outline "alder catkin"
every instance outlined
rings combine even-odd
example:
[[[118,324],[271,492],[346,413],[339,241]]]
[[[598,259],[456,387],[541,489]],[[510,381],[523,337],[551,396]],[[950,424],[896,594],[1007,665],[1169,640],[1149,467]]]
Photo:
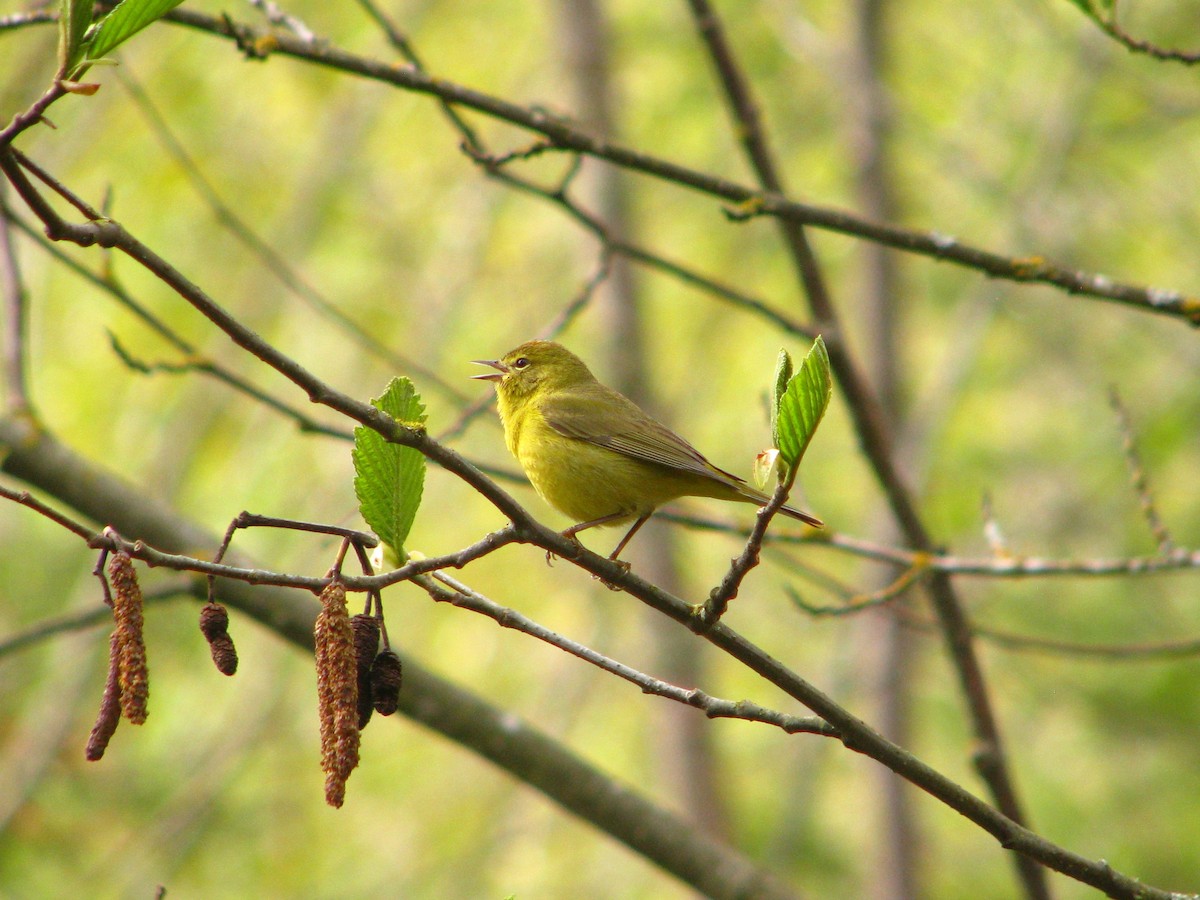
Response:
[[[108,573],[112,587],[115,628],[114,635],[118,650],[118,677],[120,689],[120,704],[123,715],[134,724],[143,724],[147,717],[147,704],[149,692],[147,663],[143,632],[143,598],[131,557],[127,553],[118,552],[111,555],[108,566]]]
[[[333,581],[325,588],[320,597],[322,609],[317,618],[314,635],[318,690],[322,758],[322,768],[326,775],[325,791],[327,804],[339,808],[344,802],[346,781],[359,760],[359,738],[357,702],[357,680],[353,631],[345,600],[345,587],[339,582]]]
[[[86,760],[97,761],[101,759],[119,723],[121,715],[119,664],[120,649],[116,631],[110,637],[110,651],[108,672],[102,701],[97,718],[89,737],[86,748]]]

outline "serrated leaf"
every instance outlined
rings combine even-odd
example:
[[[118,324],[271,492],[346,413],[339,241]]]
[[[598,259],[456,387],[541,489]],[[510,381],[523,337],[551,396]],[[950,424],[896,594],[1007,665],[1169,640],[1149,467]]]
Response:
[[[363,425],[355,429],[355,444],[352,455],[356,475],[354,485],[362,516],[374,533],[403,560],[401,548],[409,533],[422,496],[426,460],[418,450],[388,442],[377,432]],[[425,409],[409,378],[400,377],[392,380],[382,396],[372,401],[372,405],[408,427],[420,427],[425,422]]]
[[[812,438],[828,406],[832,391],[832,382],[827,351],[822,338],[818,336],[795,375],[790,378],[779,404],[776,421],[776,443],[785,464],[792,470],[798,465]]]
[[[86,51],[89,60],[94,60],[105,56],[121,44],[180,4],[183,0],[122,0],[111,12],[96,24],[91,33]]]
[[[81,47],[84,36],[92,22],[94,0],[62,0],[60,7],[59,60],[61,77],[69,76],[83,55]]]
[[[777,448],[779,444],[778,423],[778,411],[788,383],[793,376],[793,364],[791,356],[786,349],[781,348],[777,361],[775,372],[770,417],[773,445]]]

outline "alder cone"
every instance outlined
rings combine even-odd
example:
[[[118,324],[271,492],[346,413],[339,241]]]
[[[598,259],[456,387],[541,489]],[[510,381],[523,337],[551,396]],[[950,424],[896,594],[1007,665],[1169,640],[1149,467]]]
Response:
[[[375,710],[385,716],[391,715],[398,710],[398,697],[402,684],[402,667],[401,660],[394,652],[387,650],[377,656],[371,668],[370,675],[371,696]]]

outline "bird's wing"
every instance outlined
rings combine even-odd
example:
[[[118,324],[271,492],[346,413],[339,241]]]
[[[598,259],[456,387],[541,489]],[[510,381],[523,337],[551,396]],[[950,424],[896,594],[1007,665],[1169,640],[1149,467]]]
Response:
[[[541,403],[541,411],[548,425],[560,434],[607,448],[627,456],[720,481],[728,479],[737,484],[743,483],[741,479],[714,466],[688,442],[651,417],[622,395],[606,389],[602,395],[587,393],[558,395]],[[605,428],[603,420],[616,418],[633,423],[619,428]],[[605,408],[609,415],[597,415],[597,406]]]

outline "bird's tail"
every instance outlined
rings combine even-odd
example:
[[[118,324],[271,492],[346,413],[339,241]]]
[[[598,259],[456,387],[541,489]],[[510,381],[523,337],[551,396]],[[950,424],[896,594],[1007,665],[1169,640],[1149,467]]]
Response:
[[[741,479],[736,479],[732,485],[739,495],[747,501],[755,503],[760,506],[766,505],[770,501],[770,496],[758,490],[746,483]],[[824,524],[822,520],[810,514],[791,506],[785,505],[778,510],[783,514],[817,528],[823,528]]]
[[[787,505],[780,508],[780,512],[790,517],[798,520],[817,528],[823,528],[824,524],[822,520],[810,514]]]

